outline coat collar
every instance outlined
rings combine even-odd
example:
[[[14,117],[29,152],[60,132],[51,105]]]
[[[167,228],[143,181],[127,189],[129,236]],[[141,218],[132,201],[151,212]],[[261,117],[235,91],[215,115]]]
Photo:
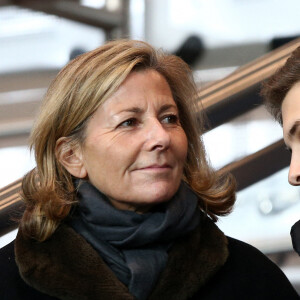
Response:
[[[133,300],[134,298],[103,261],[96,251],[78,234],[71,228],[66,225],[61,225],[47,241],[40,243],[25,237],[19,229],[15,244],[16,260],[22,277],[29,285],[42,292],[61,299],[88,300],[98,299]],[[187,299],[196,293],[217,271],[225,262],[228,256],[227,241],[226,237],[210,219],[203,218],[199,227],[188,235],[176,241],[170,251],[166,268],[162,273],[156,286],[148,300],[169,299]]]

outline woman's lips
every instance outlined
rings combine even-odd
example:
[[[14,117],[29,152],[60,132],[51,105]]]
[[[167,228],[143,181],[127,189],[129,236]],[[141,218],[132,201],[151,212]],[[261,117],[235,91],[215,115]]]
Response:
[[[151,165],[144,167],[136,169],[138,171],[153,171],[160,172],[167,171],[171,169],[171,166],[167,164],[160,165],[158,164],[153,164],[155,165]]]

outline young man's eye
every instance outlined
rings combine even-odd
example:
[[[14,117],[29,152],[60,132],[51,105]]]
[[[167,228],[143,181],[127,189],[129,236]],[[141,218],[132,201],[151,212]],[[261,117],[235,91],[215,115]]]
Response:
[[[173,124],[177,124],[179,120],[179,119],[177,115],[171,114],[172,115],[168,115],[163,118],[162,123]]]
[[[129,119],[125,121],[120,124],[119,123],[119,127],[131,127],[137,125],[137,119],[132,118],[130,119]]]

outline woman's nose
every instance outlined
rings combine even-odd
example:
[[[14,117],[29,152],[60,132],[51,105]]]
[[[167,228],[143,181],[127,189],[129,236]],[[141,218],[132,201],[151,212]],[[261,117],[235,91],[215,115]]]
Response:
[[[170,134],[167,130],[159,120],[155,119],[156,120],[153,120],[147,124],[147,131],[146,135],[147,139],[147,150],[163,150],[168,148],[170,144]]]
[[[288,179],[290,184],[293,185],[300,185],[300,153],[292,153],[292,154],[289,171]]]

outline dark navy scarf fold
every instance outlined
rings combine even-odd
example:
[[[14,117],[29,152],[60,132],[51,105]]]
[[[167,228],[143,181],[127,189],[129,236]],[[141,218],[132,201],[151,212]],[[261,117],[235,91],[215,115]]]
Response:
[[[139,214],[133,211],[119,210],[113,207],[105,195],[103,194],[87,181],[81,181],[78,187],[78,196],[79,204],[76,208],[73,217],[69,220],[69,224],[91,244],[116,275],[121,282],[128,286],[129,290],[137,299],[142,300],[146,299],[153,289],[161,272],[165,268],[168,257],[167,251],[175,240],[196,228],[199,224],[201,215],[199,210],[197,197],[186,183],[182,182],[178,191],[169,202],[158,205],[153,211],[143,214]]]

